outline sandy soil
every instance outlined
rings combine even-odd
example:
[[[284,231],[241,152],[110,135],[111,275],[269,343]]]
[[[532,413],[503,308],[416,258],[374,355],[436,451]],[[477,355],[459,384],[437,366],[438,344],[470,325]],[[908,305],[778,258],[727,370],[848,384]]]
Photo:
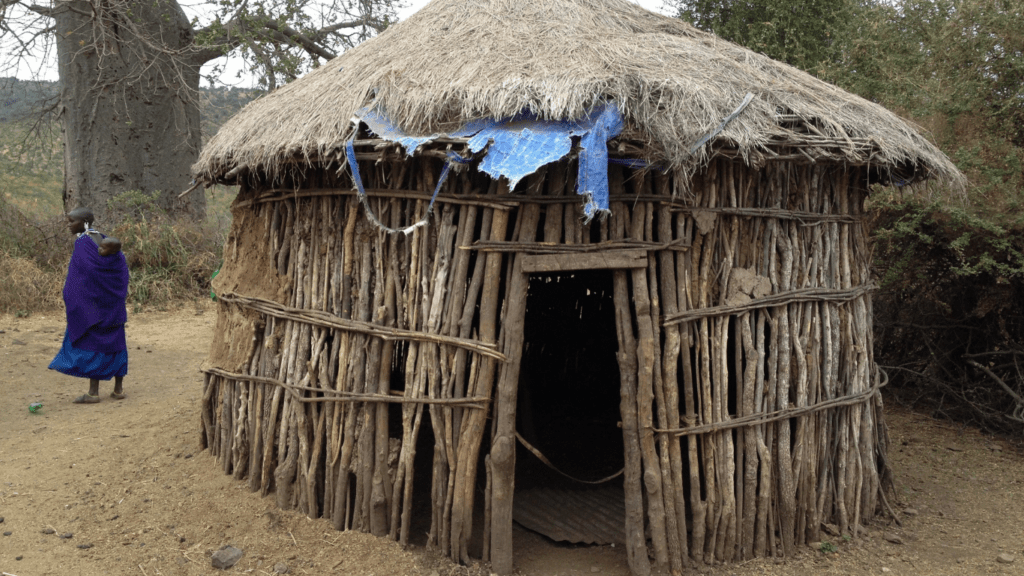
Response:
[[[269,575],[286,568],[292,574],[423,575],[487,574],[486,566],[456,566],[422,548],[401,549],[396,543],[357,533],[338,533],[326,522],[278,510],[272,498],[262,498],[222,473],[208,452],[199,450],[198,416],[201,382],[198,367],[206,353],[214,322],[212,306],[189,306],[180,310],[132,315],[129,322],[130,374],[125,380],[126,400],[110,400],[111,383],[100,385],[104,401],[96,405],[73,405],[69,401],[86,390],[87,383],[45,369],[60,344],[64,328],[62,312],[24,318],[0,317],[0,534],[0,572],[17,575],[190,575],[220,573],[211,566],[211,554],[228,543],[244,550],[244,556],[230,571]],[[1024,574],[1024,451],[1019,444],[894,408],[888,411],[902,527],[885,518],[875,519],[862,538],[829,537],[828,546],[809,548],[787,561],[759,560],[725,566],[692,566],[686,574],[732,575],[777,574]],[[520,573],[546,576],[580,574],[628,575],[622,547],[557,545],[536,534],[516,528],[516,566]],[[45,405],[37,414],[27,409],[34,401]]]

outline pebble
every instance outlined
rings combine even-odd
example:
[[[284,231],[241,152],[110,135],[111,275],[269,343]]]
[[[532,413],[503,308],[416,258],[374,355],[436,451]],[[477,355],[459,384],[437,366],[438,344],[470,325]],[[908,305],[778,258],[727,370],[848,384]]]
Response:
[[[278,563],[274,566],[274,572],[278,574],[287,574],[290,570],[288,565],[282,562]]]
[[[44,528],[41,532],[44,534],[54,534],[56,531],[52,528]]]
[[[2,534],[5,536],[11,536],[12,534],[12,532],[10,531],[6,531]]]
[[[77,545],[77,548],[82,549],[89,549],[93,547],[93,544],[89,543],[85,544],[81,544]]]
[[[996,557],[997,562],[1005,564],[1009,564],[1014,562],[1016,558],[1013,554],[1005,553],[1001,553]]]
[[[3,523],[4,521],[4,517],[0,516],[0,523]],[[3,332],[1,331],[0,331],[1,334]]]
[[[226,569],[230,568],[240,560],[244,554],[242,550],[229,545],[226,545],[212,554],[211,561],[213,567],[219,569]]]
[[[61,535],[60,538],[65,539],[71,539],[73,536],[74,535],[70,532],[68,532]]]
[[[919,514],[918,510],[917,510],[913,508],[906,508],[903,513],[909,516],[915,516]]]
[[[882,537],[887,541],[894,544],[903,544],[903,539],[898,535],[894,533],[887,533]]]
[[[19,340],[16,339],[12,341],[13,346],[14,345],[23,345],[21,346],[27,345],[26,342]]]
[[[892,570],[887,567],[882,567],[881,570],[884,573],[890,573],[891,571]]]
[[[16,561],[19,561],[23,559],[23,556],[20,555],[15,558]]]

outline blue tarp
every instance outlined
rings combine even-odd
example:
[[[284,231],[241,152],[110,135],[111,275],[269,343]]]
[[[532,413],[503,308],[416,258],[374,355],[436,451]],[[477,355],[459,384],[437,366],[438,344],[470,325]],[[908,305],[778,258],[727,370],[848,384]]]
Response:
[[[487,150],[478,168],[494,177],[505,176],[512,190],[523,177],[535,172],[541,167],[564,158],[572,149],[572,137],[580,137],[577,193],[584,196],[584,211],[588,219],[609,208],[607,141],[620,133],[624,126],[620,111],[614,102],[608,102],[597,106],[577,121],[559,121],[541,120],[529,111],[501,121],[486,119],[472,121],[448,136],[470,138],[468,146],[471,152],[476,153]],[[402,145],[407,154],[413,154],[420,146],[442,136],[438,133],[427,136],[410,136],[396,126],[383,113],[365,107],[357,116],[376,136]]]

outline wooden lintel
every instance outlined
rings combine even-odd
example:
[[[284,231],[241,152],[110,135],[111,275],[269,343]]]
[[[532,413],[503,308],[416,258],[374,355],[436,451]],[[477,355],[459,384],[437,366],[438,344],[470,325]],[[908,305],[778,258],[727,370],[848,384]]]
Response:
[[[523,272],[527,273],[568,271],[598,269],[622,269],[643,268],[648,265],[647,251],[642,249],[621,249],[604,251],[595,253],[574,253],[523,255]]]

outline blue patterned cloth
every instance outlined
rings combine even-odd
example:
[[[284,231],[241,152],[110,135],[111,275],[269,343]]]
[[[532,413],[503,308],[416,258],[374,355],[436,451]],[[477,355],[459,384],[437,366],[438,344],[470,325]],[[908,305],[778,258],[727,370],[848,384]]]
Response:
[[[70,376],[101,380],[109,380],[115,377],[127,375],[128,366],[128,354],[126,349],[113,353],[105,353],[74,348],[66,331],[62,347],[50,364],[49,368]]]

